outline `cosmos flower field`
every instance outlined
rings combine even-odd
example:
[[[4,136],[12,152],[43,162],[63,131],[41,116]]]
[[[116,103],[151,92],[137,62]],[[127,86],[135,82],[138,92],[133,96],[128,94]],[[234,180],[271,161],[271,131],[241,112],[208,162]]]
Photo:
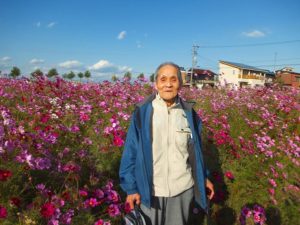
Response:
[[[126,135],[134,105],[153,92],[153,85],[143,80],[132,82],[124,80],[113,82],[105,81],[101,83],[83,83],[66,81],[60,78],[52,80],[43,77],[35,80],[0,78],[0,224],[47,224],[51,225],[66,224],[118,225],[123,214],[129,210],[124,203],[125,197],[119,186],[118,169]],[[215,196],[212,200],[210,214],[205,220],[210,220],[210,224],[298,224],[300,208],[300,90],[275,87],[269,88],[231,90],[221,89],[208,89],[202,90],[183,88],[180,94],[186,100],[195,102],[194,108],[203,121],[202,141],[205,161],[216,190]],[[203,217],[200,209],[193,205],[191,224],[203,224]]]

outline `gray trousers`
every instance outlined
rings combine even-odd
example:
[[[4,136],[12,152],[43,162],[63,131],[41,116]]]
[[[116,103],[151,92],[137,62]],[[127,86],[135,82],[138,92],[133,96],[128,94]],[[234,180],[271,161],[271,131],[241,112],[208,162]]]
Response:
[[[151,208],[148,208],[141,203],[141,210],[143,211],[147,225],[186,225],[188,221],[189,216],[190,208],[194,195],[193,188],[191,188],[176,196],[172,197],[158,197],[152,196],[151,203]]]

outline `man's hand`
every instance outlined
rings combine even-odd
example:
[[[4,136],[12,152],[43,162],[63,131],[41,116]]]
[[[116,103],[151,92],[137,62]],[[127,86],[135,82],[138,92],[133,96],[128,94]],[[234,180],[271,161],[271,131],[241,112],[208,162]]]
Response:
[[[213,198],[214,194],[214,187],[212,183],[209,179],[206,179],[206,188],[210,190],[209,191],[208,195],[209,193],[208,198],[211,200]]]
[[[141,201],[140,200],[140,195],[138,193],[134,193],[136,194],[127,195],[126,202],[129,203],[131,211],[133,208],[134,210],[134,206],[135,204],[140,205]]]

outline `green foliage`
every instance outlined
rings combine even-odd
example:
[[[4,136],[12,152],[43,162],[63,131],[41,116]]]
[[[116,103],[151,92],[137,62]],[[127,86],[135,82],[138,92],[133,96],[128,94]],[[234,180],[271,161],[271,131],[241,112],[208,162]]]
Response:
[[[9,75],[14,78],[18,77],[19,75],[20,77],[21,72],[19,68],[17,67],[13,67]]]
[[[91,75],[90,71],[87,70],[86,72],[85,70],[84,77],[88,79],[92,76]]]
[[[153,82],[155,81],[155,74],[153,72],[150,77],[150,81]]]
[[[67,78],[71,80],[76,76],[74,72],[72,71],[71,71],[67,74]]]
[[[37,69],[31,73],[31,75],[34,79],[35,78],[43,76],[43,72],[39,69]]]
[[[132,76],[131,71],[130,73],[129,71],[125,73],[123,77],[127,79],[127,80],[131,80]]]
[[[84,76],[85,75],[81,72],[80,72],[76,75],[80,78],[80,82],[81,80]]]
[[[55,68],[51,68],[48,72],[46,76],[50,78],[56,76],[58,76],[58,73],[56,69]]]
[[[112,82],[114,82],[118,80],[117,76],[115,74],[111,76],[113,77],[111,78]]]
[[[137,78],[139,79],[143,79],[145,77],[143,73],[140,73]]]

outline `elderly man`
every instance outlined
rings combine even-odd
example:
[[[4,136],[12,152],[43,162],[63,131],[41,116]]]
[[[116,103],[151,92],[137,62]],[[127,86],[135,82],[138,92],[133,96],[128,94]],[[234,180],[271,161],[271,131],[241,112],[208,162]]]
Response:
[[[214,194],[213,184],[208,180],[201,150],[201,120],[193,109],[191,104],[184,101],[177,95],[182,85],[182,79],[180,70],[177,64],[167,62],[160,65],[157,69],[155,75],[155,88],[157,92],[149,97],[143,102],[138,104],[133,114],[127,136],[119,172],[122,188],[127,194],[127,201],[133,209],[135,204],[140,205],[148,225],[183,225],[187,224],[190,206],[193,199],[206,213],[208,209],[206,187],[210,190],[208,196],[210,200]]]

